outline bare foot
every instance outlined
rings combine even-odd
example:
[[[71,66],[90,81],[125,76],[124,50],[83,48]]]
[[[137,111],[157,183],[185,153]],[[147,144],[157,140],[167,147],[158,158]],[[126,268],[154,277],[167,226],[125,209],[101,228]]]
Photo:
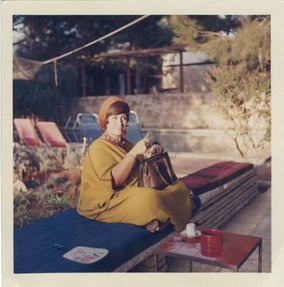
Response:
[[[170,219],[169,219],[165,222],[159,222],[159,221],[155,219],[156,220],[151,221],[150,223],[146,225],[146,228],[149,232],[154,233],[158,231],[162,231],[167,227],[170,222]]]
[[[147,223],[146,228],[149,232],[154,233],[160,230],[160,228],[158,220],[155,220],[151,221],[148,225]]]

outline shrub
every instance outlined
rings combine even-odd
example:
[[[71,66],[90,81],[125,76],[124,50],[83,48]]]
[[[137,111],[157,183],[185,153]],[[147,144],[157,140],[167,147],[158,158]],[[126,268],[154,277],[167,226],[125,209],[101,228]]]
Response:
[[[80,172],[81,148],[64,149],[42,148],[32,148],[16,143],[14,146],[14,227],[22,227],[35,221],[41,218],[50,216],[54,214],[76,206],[80,181]]]

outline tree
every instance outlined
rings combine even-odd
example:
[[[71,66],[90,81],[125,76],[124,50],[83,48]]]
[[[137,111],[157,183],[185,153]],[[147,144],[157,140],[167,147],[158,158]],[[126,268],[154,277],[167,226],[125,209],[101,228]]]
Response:
[[[34,80],[27,83],[14,81],[14,115],[36,116],[52,118],[56,114],[62,115],[62,105],[67,110],[68,104],[73,96],[78,96],[81,92],[80,87],[81,81],[79,71],[82,58],[86,59],[87,63],[97,69],[103,68],[108,71],[120,71],[122,67],[126,65],[122,60],[103,59],[99,61],[89,61],[96,54],[114,49],[134,50],[141,48],[153,48],[162,47],[171,43],[171,32],[167,25],[164,25],[163,16],[151,16],[125,30],[61,60],[57,64],[59,85],[54,87],[54,68],[52,63],[41,68]],[[23,36],[15,44],[17,56],[37,61],[40,63],[47,60],[63,54],[101,37],[123,26],[140,17],[134,15],[126,16],[42,16],[15,15],[13,19],[13,30]],[[135,59],[131,61],[133,67],[136,71],[137,91],[143,89],[143,82],[149,72],[159,73],[161,64],[159,57],[148,57],[141,61]],[[69,81],[71,88],[66,85],[67,69],[70,73]],[[47,101],[53,108],[51,112],[47,112]],[[93,74],[87,75],[87,82],[93,79]],[[28,96],[22,92],[28,91]]]
[[[194,49],[198,49],[206,52],[210,59],[216,63],[208,77],[217,96],[219,110],[225,121],[224,126],[225,131],[233,138],[236,147],[242,157],[246,159],[249,151],[254,150],[257,156],[264,147],[266,143],[270,141],[271,125],[271,112],[270,105],[271,101],[270,48],[270,20],[269,16],[263,16],[237,17],[232,16],[222,19],[234,24],[226,26],[231,28],[223,30],[222,26],[215,25],[212,29],[205,28],[197,20],[190,17],[177,18],[173,17],[171,21],[175,35],[174,42],[186,44]],[[265,130],[265,132],[261,137],[255,133],[259,130]]]
[[[127,16],[111,16],[105,15],[103,16],[14,16],[14,30],[25,35],[20,42],[18,53],[20,56],[35,60],[42,61],[62,54],[72,50],[101,37],[123,26],[140,17],[135,15]],[[92,56],[100,52],[105,52],[111,48],[131,50],[141,48],[147,48],[162,47],[171,43],[171,32],[162,20],[163,16],[151,16],[121,32],[101,41],[90,47],[81,51],[79,55],[84,55],[85,57]],[[73,62],[78,57],[78,54],[74,54]]]
[[[77,85],[78,73],[74,66],[67,63],[63,65],[59,65],[59,69],[60,77],[58,77],[58,86],[55,86],[54,81],[54,71],[52,65],[43,66],[40,73],[38,73],[32,81],[20,80],[13,80],[13,117],[30,117],[36,119],[38,118],[48,120],[56,120],[59,124],[64,124],[69,114],[68,112],[72,102],[72,98],[76,97],[78,89]]]

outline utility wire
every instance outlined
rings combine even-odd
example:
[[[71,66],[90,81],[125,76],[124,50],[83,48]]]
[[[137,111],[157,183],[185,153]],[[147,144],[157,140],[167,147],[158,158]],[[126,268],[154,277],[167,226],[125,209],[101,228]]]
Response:
[[[41,63],[43,64],[47,64],[52,62],[56,62],[57,60],[61,59],[70,55],[86,48],[95,44],[96,43],[101,41],[113,35],[118,33],[139,22],[150,16],[151,15],[145,15],[141,17],[140,17],[137,19],[115,30],[110,33],[103,36],[99,38],[80,47],[68,52],[61,55],[47,60]]]

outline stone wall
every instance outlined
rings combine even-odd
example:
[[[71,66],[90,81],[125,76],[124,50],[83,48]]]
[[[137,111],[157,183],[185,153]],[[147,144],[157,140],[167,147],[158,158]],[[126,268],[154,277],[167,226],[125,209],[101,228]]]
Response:
[[[129,104],[130,108],[138,114],[140,121],[141,127],[146,128],[179,128],[202,129],[220,129],[221,125],[216,106],[216,101],[213,93],[195,93],[173,94],[167,94],[163,93],[155,95],[151,94],[147,95],[133,95],[124,97]],[[98,97],[91,97],[79,98],[75,100],[72,106],[72,116],[74,117],[77,113],[81,112],[98,113],[102,102],[109,96],[102,96]]]
[[[166,150],[173,152],[185,152],[207,154],[215,154],[221,157],[226,157],[231,156],[239,158],[240,156],[231,137],[223,132],[222,121],[219,117],[216,104],[216,99],[213,93],[190,93],[176,94],[163,93],[159,94],[139,95],[124,96],[129,104],[130,108],[138,114],[140,120],[140,124],[144,131],[148,129],[155,129],[155,139],[162,143]],[[91,97],[79,98],[74,101],[72,111],[72,117],[74,118],[78,112],[98,113],[102,102],[109,96],[101,96],[99,97]],[[267,143],[263,151],[250,150],[248,147],[241,144],[242,149],[248,151],[248,157],[251,159],[266,158],[271,154],[269,142]]]

